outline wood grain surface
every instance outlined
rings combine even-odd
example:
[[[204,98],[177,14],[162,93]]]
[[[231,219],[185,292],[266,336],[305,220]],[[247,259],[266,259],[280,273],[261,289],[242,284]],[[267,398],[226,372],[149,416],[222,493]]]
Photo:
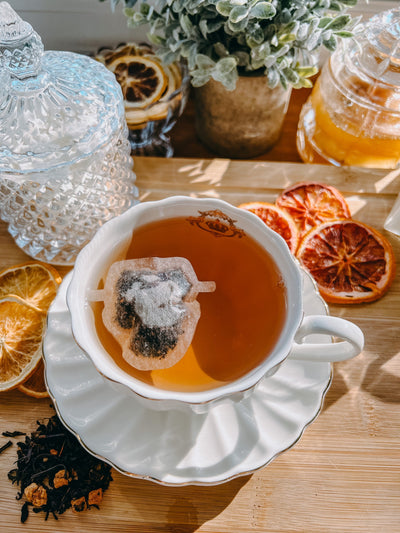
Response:
[[[15,499],[17,488],[8,481],[7,474],[16,458],[16,446],[9,448],[0,457],[0,532],[85,532],[186,533],[240,533],[295,532],[318,533],[377,532],[398,533],[400,521],[400,282],[398,273],[390,291],[376,303],[351,306],[330,306],[330,314],[350,318],[364,330],[366,342],[364,352],[351,361],[335,364],[333,380],[320,414],[294,447],[276,458],[270,465],[254,473],[217,486],[203,487],[190,486],[175,488],[129,478],[113,471],[114,480],[105,495],[100,510],[93,509],[78,515],[68,511],[56,522],[51,516],[45,523],[42,516],[31,514],[25,524],[20,524],[20,503]],[[383,230],[383,224],[400,190],[400,173],[350,168],[339,168],[259,161],[246,162],[217,159],[170,159],[135,158],[135,168],[142,201],[153,200],[177,194],[219,197],[234,204],[254,200],[273,201],[284,187],[299,180],[314,179],[337,186],[348,200],[354,217],[384,232],[394,247],[396,259],[400,265],[400,239]],[[34,400],[16,391],[1,394],[0,430],[34,430],[36,421],[53,413],[48,400]],[[30,259],[13,243],[4,223],[0,223],[0,267],[11,265]],[[0,447],[8,439],[0,435]]]

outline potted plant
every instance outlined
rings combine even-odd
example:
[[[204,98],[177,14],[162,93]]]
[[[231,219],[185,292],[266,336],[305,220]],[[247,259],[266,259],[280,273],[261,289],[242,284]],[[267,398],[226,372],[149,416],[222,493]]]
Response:
[[[221,156],[247,158],[265,152],[278,140],[292,88],[311,87],[310,77],[317,73],[318,53],[322,46],[333,52],[340,38],[350,37],[357,21],[346,12],[347,8],[357,4],[357,0],[157,0],[149,1],[125,0],[125,13],[131,26],[149,25],[149,38],[158,48],[157,54],[167,63],[181,59],[187,60],[192,85],[195,89],[196,115],[196,131],[202,142]],[[114,7],[120,0],[111,0]]]

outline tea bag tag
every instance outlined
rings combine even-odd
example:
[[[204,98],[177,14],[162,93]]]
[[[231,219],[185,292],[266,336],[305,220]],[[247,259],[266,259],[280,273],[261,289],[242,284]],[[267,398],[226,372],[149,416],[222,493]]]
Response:
[[[87,297],[88,301],[104,301],[103,323],[120,345],[123,351],[123,356],[128,363],[141,370],[149,370],[167,368],[174,365],[183,357],[192,341],[197,324],[201,314],[200,305],[196,298],[199,293],[215,292],[216,284],[212,281],[199,281],[191,264],[187,259],[179,257],[157,258],[151,257],[116,262],[111,265],[106,277],[104,289],[88,291]]]

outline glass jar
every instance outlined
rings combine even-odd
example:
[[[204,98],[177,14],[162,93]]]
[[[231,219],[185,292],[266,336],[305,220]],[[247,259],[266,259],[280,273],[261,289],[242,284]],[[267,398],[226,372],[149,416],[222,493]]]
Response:
[[[44,51],[41,39],[28,23],[23,21],[6,2],[0,2],[0,217],[9,224],[8,229],[18,246],[35,259],[60,265],[72,265],[81,248],[88,242],[103,223],[124,211],[136,202],[137,196],[121,89],[114,76],[102,65],[89,57],[69,52]]]
[[[189,93],[190,79],[187,65],[183,62],[164,64],[154,51],[151,46],[145,43],[140,45],[133,42],[121,44],[113,49],[103,48],[96,54],[96,59],[101,62],[110,70],[115,73],[117,80],[121,86],[124,99],[125,115],[129,131],[129,137],[132,155],[172,157],[173,151],[171,140],[168,134],[185,108]]]
[[[310,97],[303,107],[300,117],[297,134],[297,148],[305,163],[329,163],[337,166],[350,165],[378,168],[396,168],[400,162],[400,7],[373,16],[364,26],[355,39],[343,41],[324,66]]]

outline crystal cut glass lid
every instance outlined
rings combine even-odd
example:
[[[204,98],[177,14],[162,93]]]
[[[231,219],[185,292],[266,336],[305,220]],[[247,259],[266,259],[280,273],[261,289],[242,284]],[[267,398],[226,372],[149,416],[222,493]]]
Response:
[[[380,13],[374,16],[362,26],[355,39],[343,40],[337,54],[333,54],[331,64],[335,78],[345,86],[352,93],[354,98],[367,99],[371,104],[400,113],[400,7]]]
[[[1,16],[0,23],[0,44],[20,40],[29,37],[33,32],[33,30],[29,23],[25,22],[18,16],[7,2],[0,2],[0,12]]]
[[[44,51],[40,38],[28,23],[22,21],[7,2],[0,2],[0,77],[2,84],[0,91],[0,171],[14,173],[38,172],[73,163],[89,155],[108,142],[124,122],[124,110],[121,89],[113,74],[98,62],[88,57],[70,52]]]

